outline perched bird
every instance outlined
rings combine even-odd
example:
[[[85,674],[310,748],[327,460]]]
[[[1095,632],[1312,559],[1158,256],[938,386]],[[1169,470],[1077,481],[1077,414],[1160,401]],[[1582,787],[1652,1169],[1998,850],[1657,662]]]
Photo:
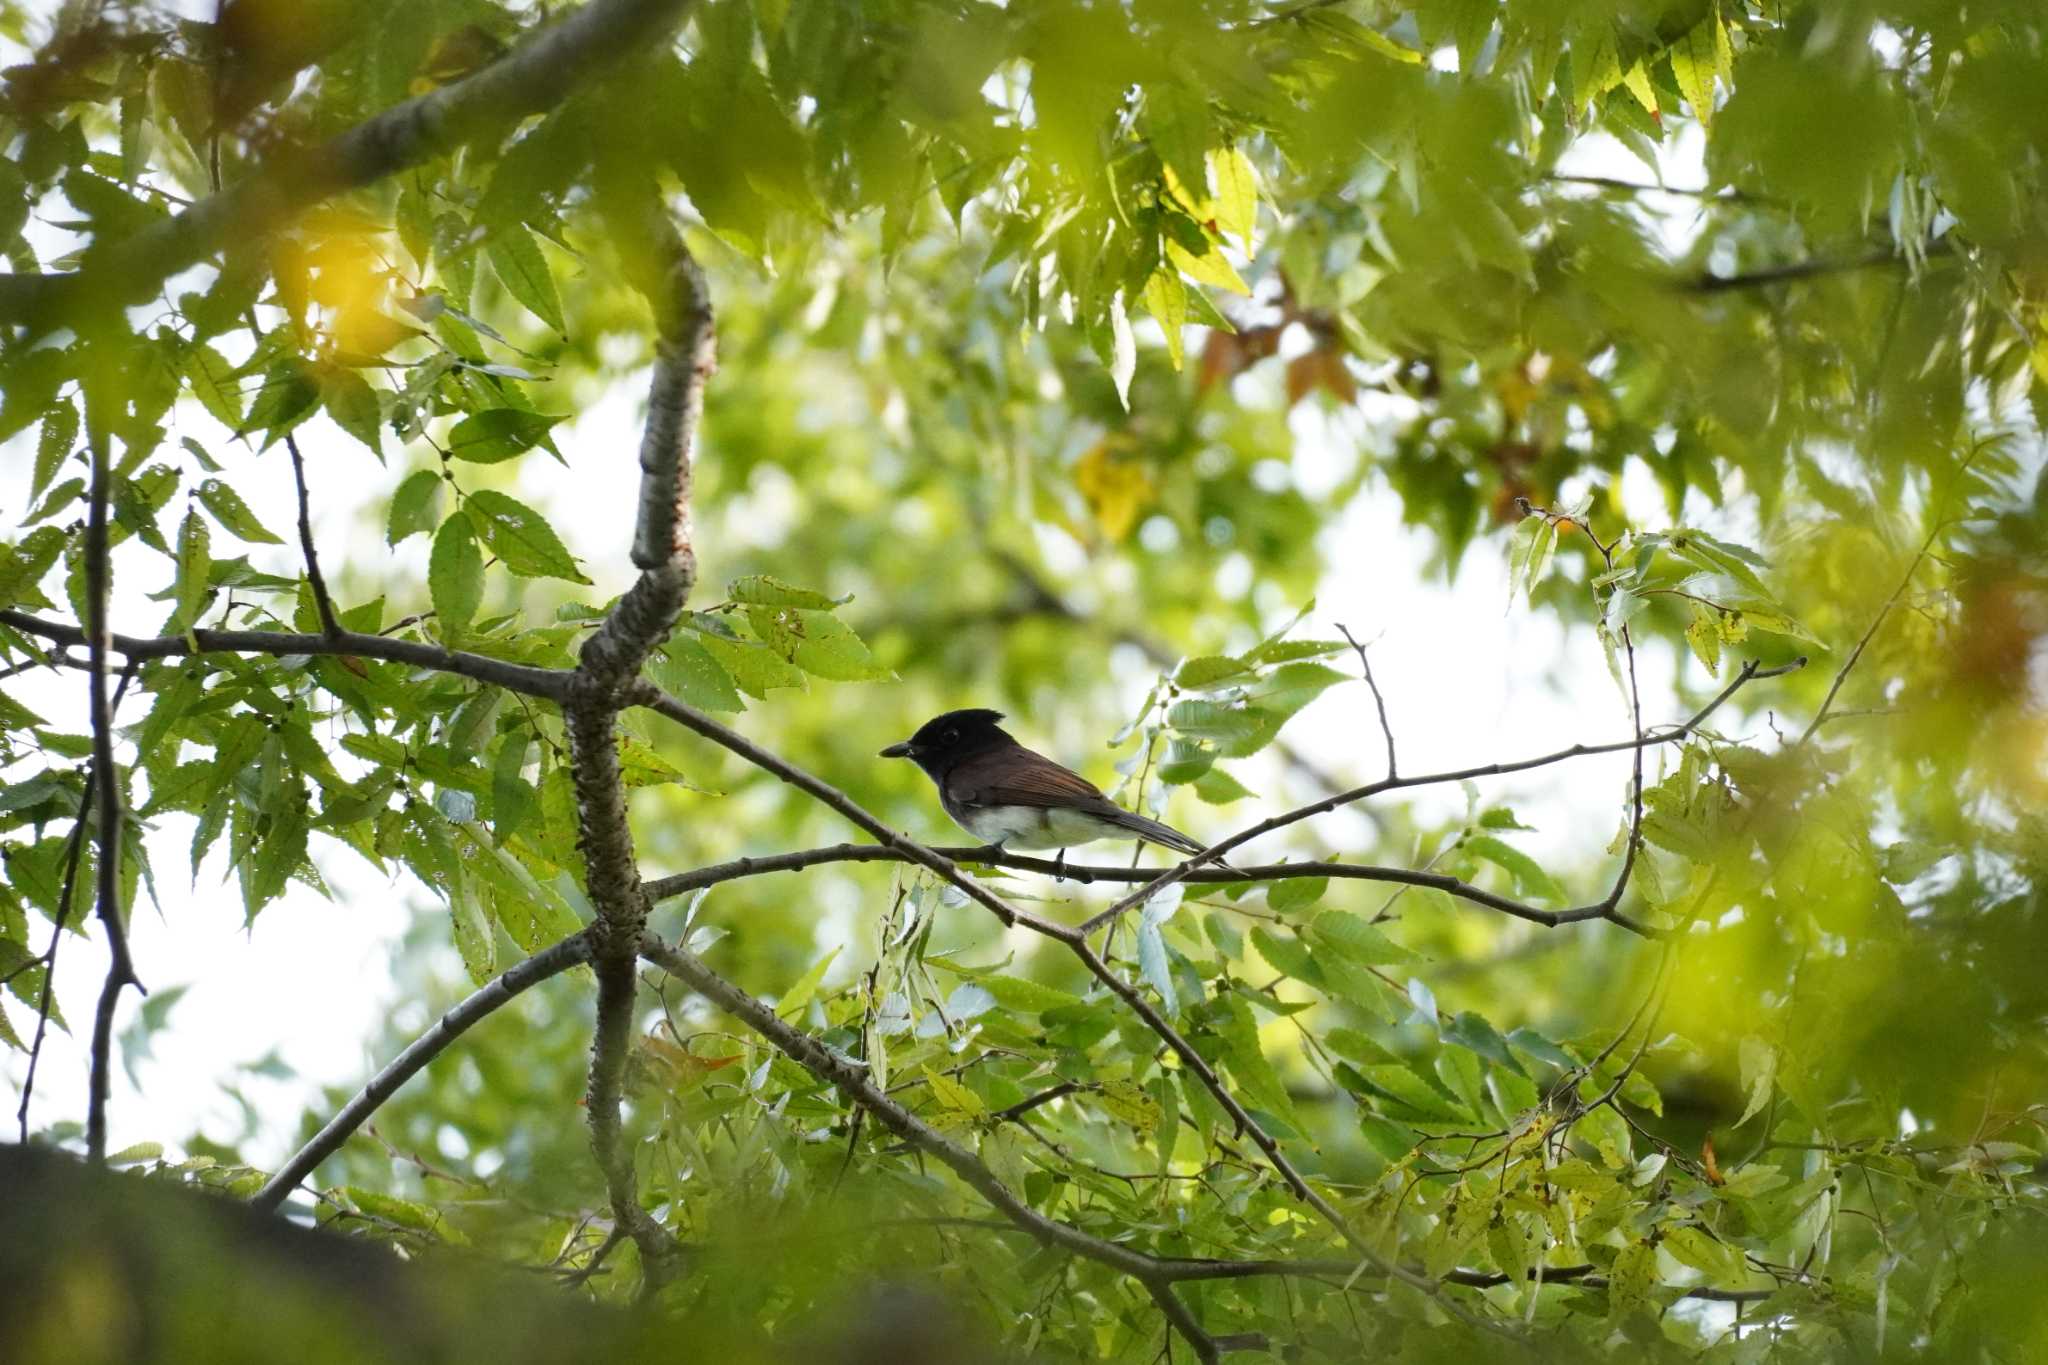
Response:
[[[1066,848],[1104,838],[1144,840],[1185,855],[1201,853],[1203,846],[1173,828],[1118,807],[1079,774],[1019,744],[997,724],[1004,715],[986,708],[947,712],[925,723],[912,738],[879,751],[881,757],[913,759],[937,785],[943,809],[964,829],[987,844],[1022,850],[1058,848],[1063,869]]]

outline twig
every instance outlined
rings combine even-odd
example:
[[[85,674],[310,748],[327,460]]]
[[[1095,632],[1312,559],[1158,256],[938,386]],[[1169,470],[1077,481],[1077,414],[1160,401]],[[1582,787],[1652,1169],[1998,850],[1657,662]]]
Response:
[[[1372,672],[1366,648],[1354,638],[1346,625],[1337,622],[1337,628],[1358,656],[1364,676],[1373,696],[1385,742],[1387,758],[1387,777],[1391,779],[1398,776],[1395,737],[1390,724],[1384,699]],[[1640,730],[1638,729],[1637,746],[1640,751]]]
[[[1703,272],[1678,286],[1689,293],[1710,294],[1789,283],[1825,275],[1905,264],[1908,258],[1893,248],[1880,248],[1860,256],[1841,258],[1824,258],[1794,262],[1733,275],[1721,276]],[[1923,254],[1926,259],[1951,255],[1955,247],[1949,238],[1925,243]]]
[[[297,495],[298,533],[310,587],[323,634],[329,638],[339,638],[343,633],[317,555],[312,535],[308,490],[304,462],[294,434],[288,431],[284,437],[292,465]]]
[[[537,984],[590,959],[587,932],[578,932],[536,953],[493,979],[457,1004],[366,1083],[359,1092],[260,1188],[250,1202],[259,1209],[274,1209],[409,1080],[472,1026]]]
[[[1689,735],[1742,687],[1755,680],[1782,676],[1806,665],[1804,656],[1786,664],[1762,669],[1753,660],[1722,691],[1686,722],[1630,740],[1594,745],[1578,744],[1530,759],[1482,765],[1418,777],[1381,779],[1269,818],[1207,848],[1162,873],[1078,927],[1087,935],[1166,887],[1247,842],[1302,820],[1390,791],[1524,771],[1583,756],[1675,742]],[[1556,913],[1557,923],[1607,917],[1604,903]]]

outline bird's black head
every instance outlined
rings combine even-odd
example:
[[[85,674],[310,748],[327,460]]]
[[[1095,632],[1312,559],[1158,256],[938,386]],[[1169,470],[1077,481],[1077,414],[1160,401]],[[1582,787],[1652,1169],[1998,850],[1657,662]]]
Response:
[[[960,759],[993,746],[1015,742],[997,724],[1003,717],[1003,713],[987,709],[966,709],[945,713],[927,722],[910,739],[881,750],[880,756],[893,758],[908,757],[929,773],[936,775]]]

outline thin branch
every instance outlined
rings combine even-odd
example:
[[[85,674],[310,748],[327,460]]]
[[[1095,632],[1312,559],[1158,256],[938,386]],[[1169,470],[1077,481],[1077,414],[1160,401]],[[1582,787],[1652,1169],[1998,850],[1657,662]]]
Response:
[[[41,957],[44,973],[39,996],[36,1028],[32,1039],[26,1073],[17,1110],[18,1140],[25,1145],[29,1139],[28,1120],[38,1065],[53,1001],[52,993],[56,959],[68,923],[87,824],[87,814],[97,787],[89,768],[79,811],[67,846],[65,875],[60,891],[57,914],[49,945]]]
[[[1805,260],[1733,275],[1722,276],[1704,272],[1688,280],[1681,281],[1679,287],[1689,293],[1710,294],[1777,285],[1828,275],[1906,264],[1909,258],[1896,249],[1887,247],[1873,250],[1861,256]],[[1924,244],[1923,255],[1928,259],[1950,255],[1954,249],[1951,239],[1944,238]]]
[[[288,431],[284,437],[291,461],[297,494],[298,533],[311,591],[323,634],[330,638],[339,638],[343,633],[317,555],[312,535],[308,490],[304,462],[294,434]]]
[[[374,1076],[319,1132],[293,1155],[250,1200],[257,1209],[274,1209],[368,1120],[396,1091],[471,1027],[535,985],[590,959],[588,933],[580,932],[539,951],[487,983],[441,1016],[438,1021]]]
[[[1224,867],[1206,866],[1193,869],[1181,880],[1195,884],[1263,882],[1315,876],[1430,888],[1528,922],[1554,927],[1598,917],[1598,904],[1562,910],[1545,910],[1483,889],[1449,875],[1388,866],[1319,861]],[[646,888],[656,901],[712,885],[748,877],[843,862],[919,862],[909,851],[881,845],[843,844],[787,853],[744,858],[650,881]],[[931,851],[955,863],[977,863],[1056,876],[1062,870],[1054,861],[979,847],[935,847]],[[1159,875],[1158,868],[1077,864],[1068,862],[1063,875],[1078,882],[1146,883]]]
[[[689,0],[593,0],[532,34],[505,56],[459,81],[403,102],[318,146],[282,150],[238,184],[126,238],[93,245],[72,274],[0,274],[0,318],[42,334],[89,316],[118,315],[119,307],[154,297],[163,281],[231,242],[256,239],[316,203],[476,142],[500,137],[525,117],[551,109],[599,74],[665,44],[691,6]]]
[[[1387,760],[1387,777],[1391,779],[1398,775],[1395,738],[1389,719],[1384,698],[1373,675],[1365,646],[1356,640],[1344,623],[1338,623],[1337,628],[1358,656],[1365,680],[1368,684],[1375,702],[1379,722],[1385,741]],[[1640,749],[1640,730],[1638,726],[1637,743]]]
[[[574,675],[570,671],[515,664],[472,653],[352,631],[333,636],[284,632],[195,629],[187,635],[152,637],[111,636],[110,648],[131,662],[219,653],[238,653],[280,656],[361,656],[464,676],[512,691],[560,702],[567,697]],[[87,632],[79,627],[48,620],[12,609],[0,609],[0,625],[67,646],[85,646]]]
[[[875,1085],[864,1065],[835,1051],[778,1016],[774,1010],[723,977],[690,952],[650,935],[641,946],[641,954],[747,1025],[779,1051],[821,1079],[832,1084],[894,1134],[948,1167],[1009,1221],[1041,1242],[1098,1262],[1139,1280],[1157,1298],[1165,1262],[1146,1253],[1100,1238],[1038,1213],[1008,1188],[975,1154],[937,1131]],[[1161,1302],[1176,1330],[1181,1330],[1200,1355],[1208,1342],[1207,1359],[1214,1359],[1213,1345],[1182,1306],[1177,1314]]]
[[[1665,744],[1681,740],[1694,731],[1740,689],[1755,680],[1782,676],[1805,666],[1805,657],[1767,669],[1750,661],[1724,689],[1685,722],[1629,740],[1593,745],[1578,744],[1529,759],[1483,765],[1416,777],[1382,779],[1297,808],[1255,824],[1164,871],[1079,927],[1084,936],[1118,917],[1165,886],[1184,879],[1196,869],[1265,834],[1315,816],[1390,791],[1525,771],[1583,756]],[[1607,906],[1599,904],[1555,913],[1558,923],[1606,917]]]
[[[1929,531],[1897,583],[1874,616],[1833,678],[1821,705],[1796,742],[1804,746],[1829,718],[1832,706],[1846,680],[1913,580],[1935,541],[1949,524],[1938,514],[1933,528]]]

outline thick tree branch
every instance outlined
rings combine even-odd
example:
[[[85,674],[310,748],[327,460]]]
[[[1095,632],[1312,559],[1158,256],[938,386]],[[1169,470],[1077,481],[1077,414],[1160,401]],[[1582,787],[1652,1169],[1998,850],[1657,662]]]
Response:
[[[107,435],[98,430],[91,441],[92,481],[84,546],[86,589],[89,705],[93,760],[88,796],[95,804],[98,840],[96,911],[107,937],[110,959],[97,1006],[91,1048],[87,1142],[89,1160],[104,1161],[113,1015],[123,986],[132,985],[146,993],[134,970],[119,900],[123,816],[113,752],[112,713],[108,692],[110,562],[107,525],[111,470]]]
[[[110,636],[110,648],[132,662],[215,653],[240,653],[279,656],[361,656],[459,675],[517,692],[559,702],[567,696],[574,675],[568,670],[532,667],[432,645],[345,630],[334,636],[285,632],[194,629],[189,640],[184,635],[153,637]],[[0,625],[67,646],[84,646],[87,632],[79,627],[40,618],[12,609],[0,609]]]
[[[564,710],[586,887],[599,918],[590,931],[599,992],[587,1100],[592,1147],[603,1172],[615,1220],[636,1241],[648,1287],[658,1288],[678,1267],[678,1243],[640,1205],[632,1157],[622,1133],[623,1081],[632,1042],[640,944],[652,904],[637,866],[616,739],[616,720],[629,683],[673,627],[696,581],[696,562],[691,531],[692,454],[706,383],[715,366],[715,333],[707,283],[652,186],[642,186],[628,197],[632,209],[611,215],[657,318],[656,357],[640,458],[642,472],[633,558],[641,574],[584,644]]]
[[[293,1155],[250,1200],[257,1208],[274,1209],[409,1080],[471,1027],[531,987],[590,959],[588,932],[579,932],[538,952],[498,976],[445,1013],[438,1021],[374,1076],[319,1132]]]
[[[315,148],[283,150],[236,185],[124,239],[90,247],[73,274],[0,274],[0,318],[41,333],[146,300],[170,277],[229,243],[257,238],[314,204],[475,142],[501,136],[528,115],[551,109],[595,76],[665,42],[690,7],[690,0],[592,0],[557,22],[537,31],[504,57],[463,79],[395,106]]]

